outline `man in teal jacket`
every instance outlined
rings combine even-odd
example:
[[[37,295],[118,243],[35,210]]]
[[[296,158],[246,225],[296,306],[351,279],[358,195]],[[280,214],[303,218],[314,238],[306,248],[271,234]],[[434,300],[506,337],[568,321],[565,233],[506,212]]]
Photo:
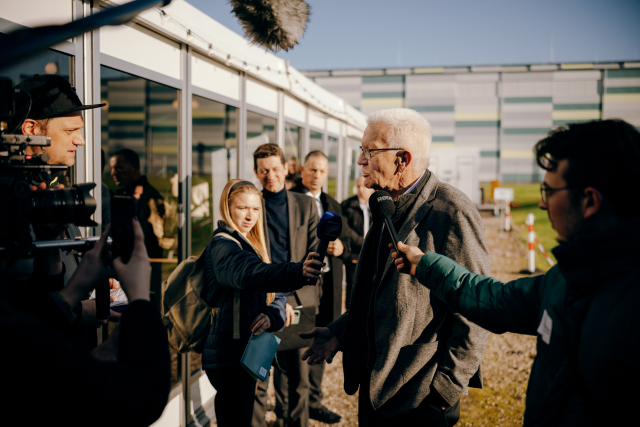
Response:
[[[537,353],[529,379],[524,426],[577,426],[632,425],[631,418],[635,414],[640,380],[640,318],[637,314],[640,298],[640,199],[628,190],[640,184],[640,135],[634,127],[622,121],[607,120],[559,128],[537,144],[535,150],[538,162],[547,172],[541,187],[542,198],[539,207],[547,211],[560,245],[553,249],[559,263],[542,276],[524,278],[504,283],[488,277],[472,273],[449,258],[433,253],[424,254],[417,248],[400,243],[399,248],[403,255],[393,254],[398,270],[416,276],[420,282],[458,313],[480,326],[496,333],[511,332],[537,336]]]

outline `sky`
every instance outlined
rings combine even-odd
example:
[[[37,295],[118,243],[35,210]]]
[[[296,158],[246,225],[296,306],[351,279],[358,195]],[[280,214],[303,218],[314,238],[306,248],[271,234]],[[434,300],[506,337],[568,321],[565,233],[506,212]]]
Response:
[[[438,1],[416,0],[307,0],[311,7],[312,15],[301,43],[288,52],[279,52],[277,56],[290,60],[292,66],[299,70],[485,65],[530,64],[557,62],[592,62],[640,60],[640,0],[442,0]],[[240,35],[244,34],[227,0],[186,0],[191,4]]]

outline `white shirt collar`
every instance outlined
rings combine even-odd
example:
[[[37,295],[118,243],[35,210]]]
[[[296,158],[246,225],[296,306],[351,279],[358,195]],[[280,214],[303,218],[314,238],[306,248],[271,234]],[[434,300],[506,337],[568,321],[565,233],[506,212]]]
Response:
[[[421,175],[419,179],[415,181],[415,182],[410,188],[406,190],[403,194],[405,194],[409,193],[415,189],[420,182],[424,176],[426,172],[426,169]]]
[[[305,187],[306,190],[305,195],[312,197],[316,199],[320,199],[320,196],[322,192],[322,190],[318,191],[318,193],[314,195],[314,194]]]

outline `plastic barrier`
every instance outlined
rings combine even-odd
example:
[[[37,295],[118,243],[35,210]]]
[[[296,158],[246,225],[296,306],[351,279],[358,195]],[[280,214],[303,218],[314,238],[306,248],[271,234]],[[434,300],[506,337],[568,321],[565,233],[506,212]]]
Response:
[[[532,274],[538,272],[535,267],[535,248],[536,244],[542,254],[552,267],[556,264],[546,251],[541,243],[534,230],[534,223],[535,217],[533,213],[528,213],[525,224],[518,226],[514,223],[511,217],[509,216],[510,223],[514,230],[522,230],[525,226],[528,227],[528,269],[521,272],[522,273],[528,273]]]

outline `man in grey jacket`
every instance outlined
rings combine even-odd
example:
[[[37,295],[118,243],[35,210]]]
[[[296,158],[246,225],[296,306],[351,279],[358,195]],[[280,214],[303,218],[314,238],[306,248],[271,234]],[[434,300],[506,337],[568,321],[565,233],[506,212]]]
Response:
[[[300,336],[314,339],[310,347],[302,356],[309,364],[332,360],[337,351],[343,351],[344,387],[347,394],[354,394],[359,389],[359,422],[361,426],[388,426],[397,425],[452,426],[459,420],[459,397],[467,393],[469,387],[482,387],[480,365],[489,333],[448,308],[412,277],[400,274],[395,270],[388,246],[391,240],[380,219],[374,218],[374,222],[365,239],[357,266],[350,310],[326,328],[317,328]],[[444,254],[474,272],[490,272],[490,260],[486,244],[483,224],[477,210],[464,194],[450,185],[440,182],[428,169],[431,127],[417,112],[407,109],[391,109],[370,114],[362,142],[359,160],[367,187],[389,192],[397,208],[392,219],[400,240],[425,251]]]

